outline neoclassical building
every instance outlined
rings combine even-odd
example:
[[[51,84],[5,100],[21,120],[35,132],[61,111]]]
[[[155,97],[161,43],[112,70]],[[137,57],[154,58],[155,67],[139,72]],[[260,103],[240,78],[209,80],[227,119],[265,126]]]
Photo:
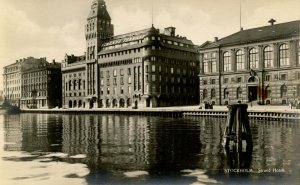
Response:
[[[106,3],[102,0],[95,0],[92,4],[90,13],[87,19],[87,24],[85,28],[86,35],[86,53],[84,57],[76,57],[72,62],[68,56],[63,63],[62,67],[63,75],[63,102],[65,108],[83,107],[88,108],[107,108],[148,107],[154,107],[180,105],[199,104],[199,84],[197,74],[199,70],[199,57],[196,48],[192,42],[186,38],[175,34],[175,27],[169,27],[161,31],[153,26],[147,29],[120,35],[114,37],[114,28],[111,22],[111,18],[106,8]],[[79,73],[82,75],[80,79],[84,87],[79,97]]]
[[[207,41],[198,48],[200,55],[200,71],[199,75],[200,83],[200,102],[210,102],[214,104],[224,105],[228,104],[241,102],[245,103],[255,101],[260,104],[285,104],[300,99],[300,20],[277,24],[274,24],[275,20],[270,19],[270,25],[246,30],[242,30],[219,40],[217,38],[212,42]]]

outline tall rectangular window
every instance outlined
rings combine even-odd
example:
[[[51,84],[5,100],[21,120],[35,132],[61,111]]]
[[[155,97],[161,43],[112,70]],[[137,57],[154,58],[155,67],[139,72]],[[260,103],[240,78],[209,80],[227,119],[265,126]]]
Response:
[[[156,68],[156,66],[154,65],[150,66],[152,67],[151,71],[154,72],[155,72]]]
[[[269,46],[268,46],[264,48],[264,55],[263,53],[264,61],[264,67],[267,68],[273,67],[274,54],[273,53],[273,48]]]
[[[131,68],[128,68],[128,75],[131,75]]]
[[[208,61],[204,61],[203,65],[204,69],[203,68],[204,72],[204,73],[208,73],[209,71]]]
[[[245,69],[244,53],[244,51],[242,50],[238,50],[236,53],[236,66],[237,70],[241,70]]]
[[[155,82],[156,80],[156,75],[154,73],[152,76],[152,82]]]
[[[216,71],[217,73],[217,64],[216,60],[212,60],[211,63],[211,72],[215,73]]]
[[[250,69],[253,69],[258,68],[258,52],[256,48],[252,48],[249,53],[249,59]]]
[[[286,44],[282,44],[279,48],[279,54],[280,66],[286,66],[290,65],[289,56],[289,46]]]
[[[223,70],[226,71],[230,71],[231,69],[231,57],[229,52],[225,52],[223,55]]]

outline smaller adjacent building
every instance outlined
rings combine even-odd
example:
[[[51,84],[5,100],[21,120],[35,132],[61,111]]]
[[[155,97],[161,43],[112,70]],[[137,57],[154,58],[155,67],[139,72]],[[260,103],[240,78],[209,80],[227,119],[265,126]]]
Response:
[[[22,94],[21,99],[21,105],[20,107],[24,109],[29,108],[48,108],[61,107],[62,103],[61,96],[62,98],[61,90],[62,82],[61,84],[62,79],[61,70],[61,64],[54,61],[51,63],[49,63],[45,60],[40,60],[33,65],[29,68],[28,66],[23,69],[21,73],[21,82],[22,80],[21,90]]]
[[[24,63],[25,59],[19,59],[21,60],[16,60],[16,62],[12,64],[8,65],[3,68],[3,98],[8,100],[10,103],[10,104],[18,106],[20,105],[21,91],[20,87],[21,85],[21,66],[25,64]]]
[[[88,102],[86,98],[86,57],[85,55],[81,56],[77,56],[65,54],[65,59],[62,63],[62,98],[63,108],[86,108],[86,102]]]
[[[3,98],[8,100],[10,104],[15,105],[21,108],[46,108],[61,107],[61,68],[60,63],[56,63],[54,60],[52,63],[47,62],[46,58],[39,58],[29,57],[27,58],[19,59],[14,63],[4,67],[3,80],[4,87],[3,92]]]
[[[214,42],[207,42],[201,45],[198,50],[200,54],[200,71],[199,75],[200,83],[200,101],[223,105],[234,103],[243,103],[255,101],[260,104],[286,104],[293,101],[297,101],[300,97],[300,20],[278,24],[274,24],[275,20],[270,19],[270,25],[246,30],[242,30],[219,40],[216,38]]]

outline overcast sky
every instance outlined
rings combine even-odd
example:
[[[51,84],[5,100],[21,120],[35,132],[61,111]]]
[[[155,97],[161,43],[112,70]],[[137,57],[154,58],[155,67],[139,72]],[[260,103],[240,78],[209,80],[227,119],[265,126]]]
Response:
[[[31,56],[38,58],[45,57],[50,61],[54,60],[61,61],[64,57],[65,53],[79,55],[83,54],[85,50],[84,26],[89,12],[92,0],[0,0],[0,72],[2,73],[3,66],[13,63],[17,60]],[[197,46],[208,40],[213,40],[213,36],[221,38],[239,30],[239,22],[240,0],[106,0],[106,4],[115,28],[115,35],[121,34],[147,28],[151,26],[151,5],[153,2],[154,22],[154,26],[160,29],[170,26],[176,27],[176,34],[184,36],[193,41]],[[277,19],[277,23],[287,22],[300,19],[300,0],[242,0],[242,26],[245,29],[267,25],[267,21],[271,18]],[[0,77],[0,89],[2,86],[2,75]]]

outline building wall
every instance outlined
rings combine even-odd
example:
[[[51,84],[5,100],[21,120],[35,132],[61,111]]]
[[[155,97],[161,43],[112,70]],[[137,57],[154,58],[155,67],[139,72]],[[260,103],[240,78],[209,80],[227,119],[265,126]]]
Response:
[[[76,58],[74,62],[68,61],[67,56],[65,60],[62,64],[62,100],[63,108],[88,108],[88,102],[86,96],[87,96],[86,91],[87,87],[86,78],[87,80],[86,67],[86,62],[84,56],[82,59]]]
[[[22,88],[21,90],[22,82],[22,72],[25,70],[31,69],[35,67],[37,65],[39,65],[47,63],[46,58],[39,58],[39,59],[32,57],[28,57],[26,58],[20,59],[18,60],[14,63],[4,67],[3,79],[4,89],[4,96],[7,100],[8,98],[9,103],[13,105],[20,106],[20,102],[22,97]]]
[[[161,35],[157,33],[153,35],[153,31],[149,30],[142,33],[138,33],[133,35],[142,35],[138,39],[134,36],[129,37],[132,43],[122,43],[122,46],[115,46],[121,44],[116,41],[119,44],[106,46],[103,51],[99,55],[100,87],[100,96],[99,103],[100,107],[152,107],[196,104],[199,102],[198,89],[198,79],[196,74],[198,70],[199,66],[197,59],[197,53],[193,52],[193,49],[185,50],[187,46],[178,46],[180,42],[186,42],[186,39],[178,39],[176,48],[172,48],[175,41],[171,42],[172,38]],[[164,46],[168,41],[170,41],[170,46]]]
[[[22,83],[21,90],[22,88],[21,108],[25,109],[28,108],[48,108],[61,107],[62,102],[61,97],[61,71],[60,64],[49,64],[49,63],[45,66],[40,66],[34,69],[22,71]]]
[[[8,99],[11,104],[19,106],[20,102],[21,94],[21,87],[20,89],[21,83],[21,64],[18,60],[17,62],[11,65],[7,66],[4,67],[3,80],[4,90],[3,88],[4,94],[4,98]]]
[[[251,100],[256,100],[262,104],[286,104],[298,99],[300,96],[300,60],[299,62],[300,44],[299,37],[292,37],[294,38],[278,39],[268,41],[245,44],[238,44],[230,46],[217,48],[217,47],[208,49],[200,50],[201,55],[200,59],[201,63],[200,78],[200,88],[201,102],[213,102],[217,104],[225,104],[241,102],[250,102]],[[281,49],[284,43],[288,47],[287,51],[288,65],[280,64],[280,47]],[[230,66],[231,70],[224,70],[224,61],[226,61],[224,55],[226,52],[230,53]],[[257,61],[256,65],[251,67],[250,60],[251,57],[255,56],[254,54],[250,54],[253,48],[257,50]],[[239,60],[237,54],[239,50],[243,51],[244,55],[240,56],[244,61],[242,68],[240,69],[236,66]],[[217,61],[216,72],[212,72],[211,65],[213,60]],[[273,51],[269,53],[270,59],[267,63],[266,51],[267,46]],[[211,89],[215,89],[216,95],[215,97],[211,97]],[[214,84],[211,83],[211,79],[216,79]],[[241,88],[241,93],[238,93],[238,88]],[[212,59],[213,52],[216,57]],[[205,64],[206,60],[209,65]],[[270,62],[270,65],[265,65]],[[207,91],[207,97],[205,95]]]

